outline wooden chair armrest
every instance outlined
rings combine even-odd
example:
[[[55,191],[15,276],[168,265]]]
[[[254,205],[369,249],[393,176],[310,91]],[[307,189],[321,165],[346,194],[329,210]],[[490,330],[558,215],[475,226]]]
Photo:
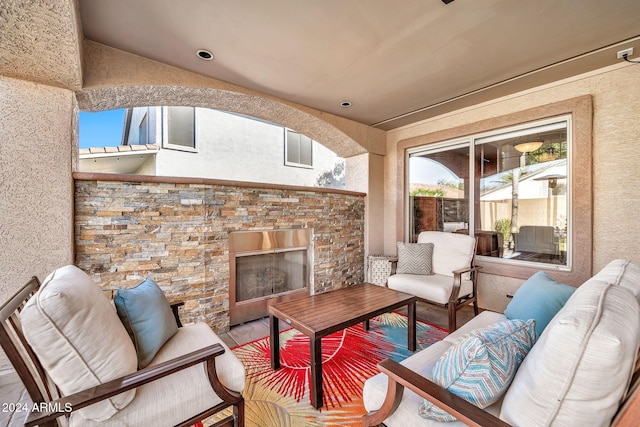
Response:
[[[180,319],[179,314],[179,307],[183,306],[185,305],[184,301],[181,301],[170,304],[171,308],[176,321],[177,325],[179,328],[183,326]]]
[[[389,379],[386,399],[379,411],[365,416],[362,421],[364,426],[378,424],[391,415],[400,403],[402,392],[397,390],[398,385],[402,388],[406,387],[466,424],[472,426],[510,427],[507,423],[470,403],[402,365],[390,359],[385,359],[378,364],[379,370],[387,375]]]
[[[192,366],[215,358],[225,352],[224,348],[219,344],[209,346],[170,360],[154,366],[144,368],[134,373],[115,379],[92,388],[69,395],[49,403],[47,407],[64,411],[68,408],[69,412],[74,411],[135,388]],[[53,421],[67,412],[48,411],[50,412],[30,412],[25,422],[25,426],[34,426]]]
[[[455,275],[460,275],[464,273],[470,272],[474,272],[479,270],[483,267],[481,266],[473,266],[475,267],[470,267],[454,270],[452,273]]]

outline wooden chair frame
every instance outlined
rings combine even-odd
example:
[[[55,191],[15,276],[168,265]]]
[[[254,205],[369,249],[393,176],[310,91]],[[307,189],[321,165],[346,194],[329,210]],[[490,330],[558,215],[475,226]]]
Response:
[[[433,382],[391,359],[385,359],[378,364],[379,370],[388,376],[388,385],[385,399],[380,409],[363,416],[362,421],[362,427],[379,426],[400,406],[404,389],[407,388],[458,419],[468,426],[509,427],[509,424],[443,388]],[[611,426],[620,427],[636,427],[640,418],[640,372],[637,372],[632,379],[630,388],[626,398],[621,405]]]
[[[215,358],[226,351],[220,344],[215,344],[154,366],[142,369],[132,374],[115,379],[95,387],[62,397],[44,370],[37,357],[27,342],[23,334],[19,314],[28,300],[40,287],[40,280],[35,276],[0,307],[0,344],[24,385],[33,403],[45,403],[44,407],[52,409],[61,408],[69,408],[74,411],[179,371],[204,362],[211,387],[223,402],[182,422],[179,426],[189,426],[231,406],[233,407],[233,414],[218,422],[214,426],[244,426],[244,400],[241,394],[227,389],[220,382],[216,371]],[[55,411],[29,412],[25,426],[57,426],[56,418],[69,414]],[[184,303],[178,303],[171,306],[178,325],[182,327],[178,314],[178,307]]]

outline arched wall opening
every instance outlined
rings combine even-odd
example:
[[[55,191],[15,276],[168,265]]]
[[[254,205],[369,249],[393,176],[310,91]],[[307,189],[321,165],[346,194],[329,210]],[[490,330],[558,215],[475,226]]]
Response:
[[[201,107],[241,114],[272,122],[295,130],[321,143],[341,157],[347,158],[367,153],[366,147],[332,124],[304,111],[284,103],[263,97],[215,88],[165,85],[140,85],[138,86],[121,86],[86,89],[76,93],[79,110],[92,112],[115,109],[156,105],[163,105]]]
[[[114,291],[115,286],[132,286],[146,276],[164,285],[170,299],[179,296],[187,302],[186,319],[204,320],[217,331],[229,330],[229,305],[235,291],[230,286],[230,278],[235,270],[229,257],[229,236],[233,233],[254,230],[310,228],[314,235],[311,290],[320,292],[363,281],[366,247],[365,226],[368,177],[357,172],[355,178],[361,182],[362,192],[319,190],[311,192],[306,188],[263,186],[206,180],[167,180],[163,177],[93,176],[74,174],[76,191],[75,264],[92,275],[105,291]],[[76,93],[79,111],[97,111],[154,105],[190,106],[234,112],[276,123],[296,130],[318,141],[341,156],[354,159],[369,155],[364,147],[333,125],[295,107],[262,97],[212,88],[152,85],[89,88]]]

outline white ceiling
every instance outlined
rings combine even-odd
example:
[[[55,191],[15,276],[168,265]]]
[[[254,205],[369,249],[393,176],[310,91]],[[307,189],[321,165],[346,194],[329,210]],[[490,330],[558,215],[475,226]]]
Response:
[[[640,57],[640,0],[456,0],[447,5],[438,0],[79,0],[84,37],[116,48],[384,129],[390,129],[451,110],[616,63],[616,52],[630,46],[635,46],[636,58]],[[194,52],[203,47],[216,55],[214,61],[201,61]],[[354,105],[346,110],[339,105],[346,99]]]

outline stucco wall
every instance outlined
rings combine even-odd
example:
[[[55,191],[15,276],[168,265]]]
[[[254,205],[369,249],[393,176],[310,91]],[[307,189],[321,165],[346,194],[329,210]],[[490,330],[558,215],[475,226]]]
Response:
[[[0,77],[0,188],[0,258],[2,266],[0,270],[0,301],[4,301],[32,276],[36,275],[42,280],[52,269],[73,262],[73,201],[71,171],[76,126],[73,121],[75,107],[73,93],[69,91],[8,78]],[[8,366],[4,358],[0,356],[0,369]]]
[[[640,132],[640,110],[638,102],[640,95],[640,67],[623,64],[486,103],[431,119],[389,132],[388,137],[388,153],[385,163],[385,252],[395,253],[396,229],[396,209],[401,197],[396,190],[398,184],[397,155],[395,148],[398,141],[487,119],[584,95],[592,95],[594,108],[593,119],[593,271],[598,271],[611,260],[617,258],[628,258],[640,263],[640,246],[637,242],[640,234],[640,224],[635,218],[640,207],[640,200],[634,195],[640,184],[640,175],[634,172],[637,168],[636,162],[640,161],[640,152],[636,149]],[[508,302],[504,294],[514,292],[523,280],[480,274],[480,306],[501,311]]]

